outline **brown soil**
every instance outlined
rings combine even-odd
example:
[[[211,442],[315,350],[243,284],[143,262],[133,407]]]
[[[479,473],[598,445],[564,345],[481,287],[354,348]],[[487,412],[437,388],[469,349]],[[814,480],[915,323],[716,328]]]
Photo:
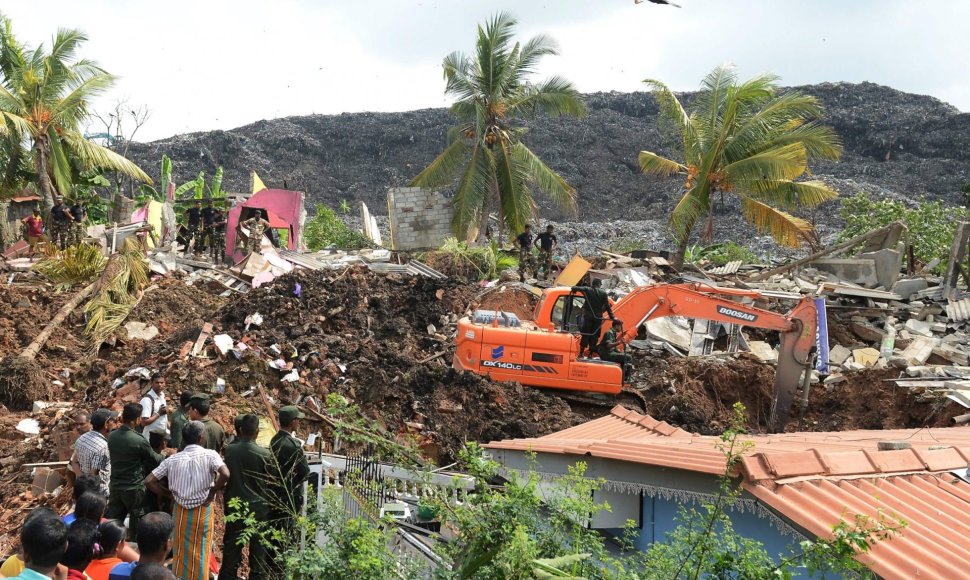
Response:
[[[481,295],[477,308],[489,310],[498,310],[512,313],[523,320],[532,320],[537,299],[534,294],[522,288],[507,286],[501,286]]]

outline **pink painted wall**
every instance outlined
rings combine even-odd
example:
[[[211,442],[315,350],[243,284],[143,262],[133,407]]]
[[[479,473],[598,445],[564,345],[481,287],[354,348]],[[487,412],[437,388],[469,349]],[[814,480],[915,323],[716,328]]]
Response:
[[[247,255],[241,251],[236,251],[236,230],[240,221],[240,217],[246,209],[261,209],[273,213],[288,225],[288,238],[287,245],[288,249],[295,250],[301,247],[302,239],[301,217],[304,210],[304,194],[301,192],[277,189],[265,189],[258,192],[244,202],[237,205],[229,210],[227,219],[226,242],[226,255],[232,257],[235,262],[241,259]],[[278,224],[270,220],[275,229]]]

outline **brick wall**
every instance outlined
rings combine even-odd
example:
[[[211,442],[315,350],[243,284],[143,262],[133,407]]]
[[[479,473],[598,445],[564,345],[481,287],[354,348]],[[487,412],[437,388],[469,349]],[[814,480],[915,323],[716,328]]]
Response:
[[[389,188],[387,196],[391,231],[391,249],[401,251],[438,248],[447,237],[451,236],[451,222],[453,214],[453,208],[450,200],[433,191],[420,188],[404,187],[402,188]]]

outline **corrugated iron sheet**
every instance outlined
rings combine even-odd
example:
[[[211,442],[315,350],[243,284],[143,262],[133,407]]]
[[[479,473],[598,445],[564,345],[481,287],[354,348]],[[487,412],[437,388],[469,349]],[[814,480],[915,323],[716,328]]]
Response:
[[[714,268],[709,268],[705,269],[706,273],[716,275],[729,275],[737,273],[742,265],[742,261],[740,260],[729,262],[722,266]]]
[[[970,319],[970,298],[965,298],[961,300],[950,300],[945,307],[946,313],[950,320],[956,322]]]

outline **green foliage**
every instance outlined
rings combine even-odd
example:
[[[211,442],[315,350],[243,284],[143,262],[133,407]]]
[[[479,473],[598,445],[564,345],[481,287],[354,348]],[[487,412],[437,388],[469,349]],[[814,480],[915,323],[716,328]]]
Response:
[[[307,221],[304,228],[304,240],[309,250],[320,250],[332,244],[341,249],[353,250],[374,247],[374,243],[361,233],[350,228],[338,217],[334,211],[323,205],[316,205],[314,217]]]
[[[733,261],[740,260],[745,264],[757,264],[765,262],[747,247],[739,245],[733,241],[702,247],[696,244],[687,248],[684,257],[684,263],[697,264],[705,260],[715,265],[724,265]]]
[[[254,537],[268,546],[284,545],[283,553],[274,555],[290,580],[343,580],[349,578],[360,580],[383,580],[391,578],[411,578],[418,568],[407,561],[402,561],[388,549],[392,528],[363,518],[349,518],[345,512],[339,487],[324,488],[322,505],[309,504],[308,517],[296,516],[298,531],[308,538],[316,538],[319,531],[324,531],[322,546],[308,540],[305,549],[282,534],[280,530],[255,517],[245,504],[236,499],[230,500],[231,511],[226,517],[226,522],[241,522],[246,531],[240,541],[246,543]]]
[[[450,236],[437,251],[427,253],[424,257],[432,266],[450,275],[454,275],[477,280],[489,280],[497,278],[503,271],[518,266],[518,259],[502,251],[495,240],[480,246],[469,247],[467,243]]]
[[[122,325],[147,284],[149,272],[148,262],[135,236],[126,237],[120,250],[109,258],[101,275],[97,293],[85,307],[86,324],[84,334],[90,339],[95,353],[100,346],[116,329]]]
[[[71,192],[74,188],[74,178],[79,171],[113,170],[146,182],[151,182],[147,175],[132,162],[106,148],[85,139],[80,129],[89,114],[90,103],[110,87],[116,79],[91,61],[77,56],[87,37],[78,30],[59,29],[48,47],[45,43],[34,48],[16,39],[10,19],[0,13],[0,135],[7,158],[23,161],[27,154],[24,148],[29,146],[37,185],[47,208],[52,207],[54,191]]]
[[[200,171],[198,175],[195,179],[182,184],[175,189],[175,198],[180,199],[184,197],[194,199],[202,199],[205,185],[204,171]],[[185,196],[183,195],[189,192],[193,192],[191,196]]]
[[[107,261],[100,248],[86,243],[82,243],[77,245],[68,247],[61,251],[54,250],[53,253],[37,264],[33,266],[33,270],[39,273],[55,284],[58,290],[65,290],[77,284],[86,284],[96,279],[103,270]]]
[[[102,175],[96,172],[84,172],[74,178],[74,190],[65,198],[68,205],[78,202],[86,209],[88,223],[108,223],[109,217],[110,203],[100,195],[96,189],[98,187],[108,187],[112,184]]]
[[[345,199],[340,200],[339,209],[340,210],[342,214],[346,215],[350,213],[350,206],[347,200]]]
[[[218,166],[213,177],[209,191],[209,196],[211,200],[222,196],[222,192],[221,188],[223,180],[224,171],[222,166]]]
[[[416,464],[420,462],[420,454],[416,446],[410,444],[410,440],[391,437],[380,423],[366,417],[357,405],[351,404],[349,400],[337,393],[329,393],[326,400],[326,415],[333,430],[335,446],[339,447],[343,445],[360,448],[369,447],[386,460],[404,464]]]
[[[902,222],[909,230],[909,240],[913,247],[916,258],[925,264],[936,258],[941,261],[936,271],[941,272],[945,270],[957,223],[970,219],[970,210],[966,207],[946,206],[942,201],[928,201],[921,198],[912,206],[900,201],[886,199],[874,200],[866,193],[860,192],[853,196],[842,200],[839,214],[845,225],[839,237],[839,241],[844,241],[898,221]]]
[[[842,147],[834,130],[819,123],[821,109],[816,98],[796,91],[779,92],[776,75],[764,75],[740,82],[731,66],[724,65],[715,69],[704,78],[700,89],[686,110],[671,89],[661,82],[649,79],[644,81],[653,91],[660,107],[662,122],[677,129],[680,162],[647,150],[639,153],[639,162],[643,173],[665,177],[677,174],[684,179],[684,194],[671,213],[671,226],[682,256],[699,219],[707,217],[702,239],[709,243],[713,235],[713,206],[719,195],[734,194],[739,198],[744,217],[760,231],[771,234],[778,243],[788,247],[817,244],[817,237],[810,223],[789,213],[798,207],[813,207],[837,197],[837,193],[820,181],[796,181],[808,172],[808,163],[813,158],[838,159]]]
[[[523,43],[513,42],[517,20],[506,13],[499,13],[478,28],[475,51],[471,54],[454,52],[443,59],[446,95],[455,99],[451,109],[460,124],[449,131],[447,148],[414,179],[411,185],[433,188],[445,187],[457,182],[454,204],[456,209],[452,225],[457,237],[463,239],[492,211],[498,211],[500,227],[511,232],[520,232],[535,213],[534,191],[538,190],[559,206],[572,210],[576,208],[575,191],[563,178],[544,163],[521,140],[527,129],[520,126],[521,120],[542,113],[548,116],[583,116],[587,107],[582,96],[569,81],[556,75],[538,83],[531,80],[542,57],[559,54],[551,38],[539,35]]]

